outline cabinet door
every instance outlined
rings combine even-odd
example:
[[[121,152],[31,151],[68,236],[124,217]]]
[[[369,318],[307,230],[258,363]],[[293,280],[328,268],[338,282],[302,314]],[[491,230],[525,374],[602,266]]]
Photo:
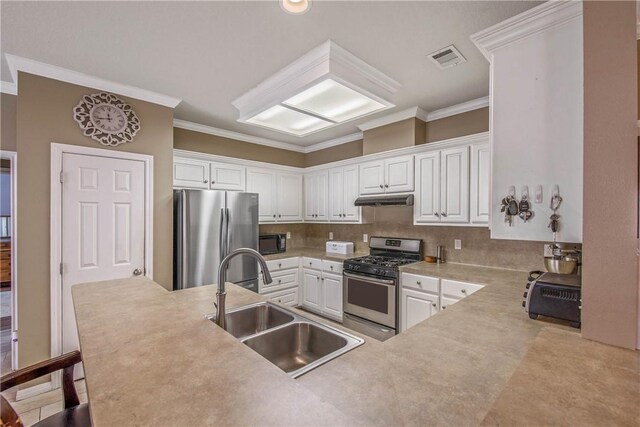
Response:
[[[488,143],[480,145],[475,145],[471,147],[471,174],[470,179],[471,183],[470,198],[471,223],[488,223],[489,219],[490,203],[490,151]]]
[[[416,157],[417,170],[416,189],[416,193],[417,199],[414,205],[414,218],[415,222],[419,223],[440,222],[440,151],[435,151]]]
[[[343,168],[336,168],[329,171],[329,219],[332,221],[342,221],[344,211],[343,207],[344,191],[344,179]]]
[[[277,215],[276,209],[277,205],[276,190],[277,183],[276,176],[276,172],[272,170],[262,169],[247,169],[247,192],[259,194],[259,222],[272,222],[276,221]]]
[[[303,279],[302,283],[303,287],[302,292],[302,305],[310,309],[317,311],[321,311],[321,272],[307,269],[303,269]]]
[[[360,221],[361,208],[354,205],[355,200],[358,198],[358,167],[356,165],[343,168],[343,191],[342,195],[343,197],[342,220],[355,222]]]
[[[205,161],[201,161],[188,159],[180,159],[176,158],[173,163],[173,187],[179,187],[192,188],[209,189],[209,163]]]
[[[316,179],[315,183],[316,193],[315,200],[316,198],[316,208],[315,212],[316,216],[316,220],[323,221],[327,221],[329,216],[329,205],[328,201],[329,197],[328,184],[328,172],[323,172],[316,175]]]
[[[317,184],[316,186],[317,179],[317,175],[304,175],[304,219],[308,221],[312,221],[316,220],[315,216],[316,212],[316,196]]]
[[[369,162],[360,165],[359,170],[359,192],[361,195],[370,194],[379,194],[384,193],[384,186],[385,172],[384,161],[380,160],[380,161]]]
[[[425,320],[438,312],[438,296],[430,294],[403,288],[401,292],[401,326],[403,331]]]
[[[216,190],[245,191],[246,187],[245,184],[246,168],[238,165],[219,163],[211,163],[210,168],[210,189]]]
[[[456,148],[441,151],[441,181],[440,208],[441,222],[465,223],[469,221],[469,182],[468,147]]]
[[[298,221],[302,221],[303,217],[303,203],[302,199],[303,191],[302,175],[286,173],[279,173],[278,177],[277,194],[278,192],[277,215],[277,220],[285,222]]]
[[[393,158],[385,161],[385,181],[384,185],[386,193],[409,192],[414,190],[414,156],[405,156],[403,157]]]
[[[338,320],[342,321],[343,308],[342,304],[343,298],[343,289],[342,276],[333,274],[323,273],[322,281],[323,295],[322,312],[327,315]]]

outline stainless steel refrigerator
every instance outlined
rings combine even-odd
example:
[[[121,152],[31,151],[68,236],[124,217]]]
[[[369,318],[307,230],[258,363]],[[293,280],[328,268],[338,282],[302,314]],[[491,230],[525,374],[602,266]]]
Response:
[[[250,193],[207,190],[186,190],[174,190],[174,290],[213,284],[217,284],[218,268],[222,259],[233,250],[244,247],[258,250],[258,194]],[[239,255],[230,262],[227,272],[227,281],[232,282],[258,293],[258,267],[255,259]]]

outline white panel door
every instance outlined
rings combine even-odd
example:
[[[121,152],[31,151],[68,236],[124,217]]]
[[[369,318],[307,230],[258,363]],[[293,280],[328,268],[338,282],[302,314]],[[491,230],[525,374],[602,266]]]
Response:
[[[321,311],[321,295],[322,297],[321,275],[320,271],[311,270],[307,269],[303,269],[302,294],[302,305],[316,311]]]
[[[377,194],[384,193],[384,188],[385,170],[384,161],[380,160],[380,161],[369,162],[360,165],[359,170],[359,192],[361,195],[372,194]]]
[[[308,221],[315,221],[316,210],[317,176],[312,174],[304,176],[304,219]]]
[[[488,144],[476,145],[471,147],[471,174],[470,178],[471,182],[470,199],[471,223],[488,223],[489,219],[490,205],[490,149]]]
[[[322,290],[323,294],[322,307],[322,312],[327,315],[336,319],[342,320],[343,308],[342,299],[343,301],[343,285],[342,276],[333,274],[323,273],[322,280]]]
[[[209,162],[187,159],[183,159],[175,158],[173,165],[173,186],[176,187],[192,188],[209,189]]]
[[[463,223],[469,221],[469,167],[468,163],[469,151],[468,147],[456,148],[441,151],[441,176],[440,213],[442,222],[452,222]]]
[[[438,296],[418,291],[403,288],[401,292],[401,322],[402,332],[425,320],[438,312]]]
[[[343,168],[334,168],[329,171],[329,219],[332,221],[342,221],[343,217],[342,216],[344,212],[343,205],[344,193]]]
[[[277,185],[276,171],[265,169],[253,169],[247,169],[247,192],[259,194],[259,222],[275,222],[277,218],[277,193],[276,189]]]
[[[354,205],[355,201],[358,197],[358,167],[356,165],[343,168],[343,197],[342,220],[356,222],[360,220],[361,208]]]
[[[285,222],[298,221],[303,221],[303,175],[286,173],[278,173],[278,179],[277,192],[278,196],[277,211],[277,220]]]
[[[65,153],[62,160],[64,181],[62,187],[62,349],[64,353],[79,349],[76,323],[71,293],[71,288],[75,285],[81,283],[125,278],[144,274],[145,204],[145,167],[142,161],[118,159]]]
[[[386,193],[409,192],[414,190],[414,156],[405,156],[403,157],[393,158],[385,161],[385,183],[384,185]]]
[[[416,187],[417,199],[414,206],[414,220],[421,223],[440,222],[440,151],[436,151],[421,155],[416,157],[417,171]]]
[[[329,216],[329,206],[328,198],[329,200],[328,185],[328,172],[320,172],[316,177],[315,187],[316,189],[316,213],[316,220],[323,221],[327,221]]]
[[[246,187],[245,182],[246,168],[241,166],[231,164],[219,163],[211,163],[210,170],[210,189],[216,190],[245,191]]]

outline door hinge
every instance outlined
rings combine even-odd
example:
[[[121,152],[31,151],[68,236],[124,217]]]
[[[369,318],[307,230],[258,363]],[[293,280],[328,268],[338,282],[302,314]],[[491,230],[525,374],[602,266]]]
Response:
[[[62,171],[61,170],[59,175],[60,183],[64,183],[64,172]]]
[[[60,263],[59,268],[59,274],[62,275],[63,275],[63,263]]]

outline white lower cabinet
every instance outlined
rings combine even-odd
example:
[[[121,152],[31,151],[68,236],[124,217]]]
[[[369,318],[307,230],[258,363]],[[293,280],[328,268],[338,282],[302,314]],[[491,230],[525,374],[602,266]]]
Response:
[[[302,304],[305,308],[339,321],[342,321],[343,315],[342,301],[343,295],[343,280],[342,275],[338,273],[339,269],[337,269],[334,262],[305,257],[303,260],[303,275]]]
[[[439,308],[439,299],[438,295],[419,291],[407,288],[403,288],[401,292],[401,328],[403,331],[425,320],[438,312]]]
[[[417,275],[412,273],[401,273],[400,310],[400,329],[404,331],[436,314],[469,295],[481,289],[484,285],[426,276]]]

